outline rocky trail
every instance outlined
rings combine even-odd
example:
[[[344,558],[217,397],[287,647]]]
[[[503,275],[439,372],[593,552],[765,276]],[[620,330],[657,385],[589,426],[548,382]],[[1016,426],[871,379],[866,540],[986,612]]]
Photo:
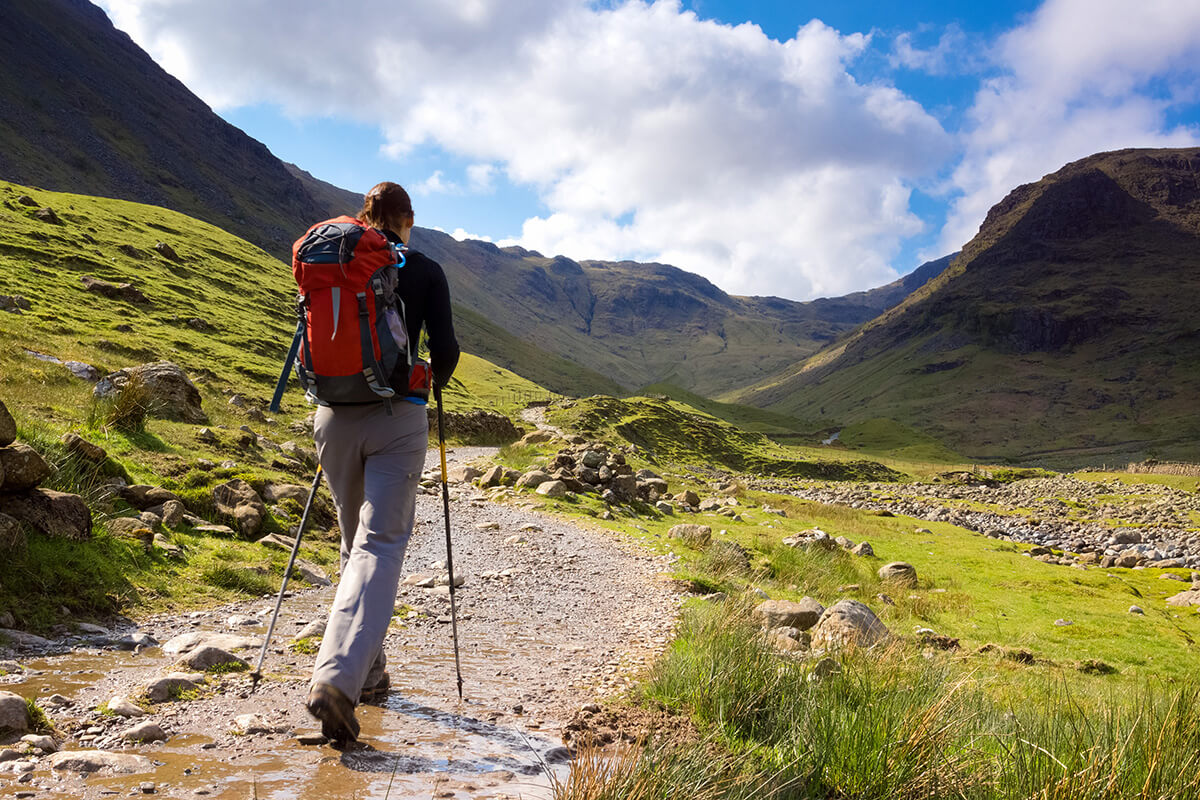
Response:
[[[393,689],[379,704],[359,706],[362,741],[342,751],[321,740],[318,724],[302,708],[313,657],[291,646],[299,633],[323,619],[332,588],[289,591],[265,666],[265,676],[252,695],[247,672],[203,671],[204,664],[227,658],[204,648],[232,651],[253,666],[273,608],[274,596],[198,612],[141,619],[132,630],[94,631],[50,643],[12,641],[1,665],[0,689],[36,699],[60,733],[53,742],[31,738],[0,749],[0,797],[102,797],[144,794],[180,798],[549,797],[552,775],[564,776],[568,753],[561,740],[562,725],[584,704],[623,690],[670,640],[679,602],[669,582],[660,578],[670,563],[606,532],[538,513],[532,509],[488,502],[465,482],[452,488],[455,572],[464,582],[456,591],[465,700],[456,693],[440,489],[418,496],[416,530],[408,551],[395,621],[385,643]],[[486,455],[483,448],[459,448],[449,454],[452,467]],[[426,469],[435,468],[438,452],[431,449]]]

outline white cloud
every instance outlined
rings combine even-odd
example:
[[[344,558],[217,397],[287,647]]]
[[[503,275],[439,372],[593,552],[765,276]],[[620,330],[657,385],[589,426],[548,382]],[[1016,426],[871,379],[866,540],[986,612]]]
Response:
[[[458,186],[452,182],[445,179],[443,170],[435,170],[430,176],[412,187],[413,193],[422,196],[426,196],[434,194],[457,194],[460,190]]]
[[[1169,0],[1048,0],[1026,23],[1002,37],[994,51],[1001,74],[984,82],[974,100],[963,137],[964,156],[949,182],[957,194],[935,251],[943,253],[959,248],[975,234],[988,209],[1019,184],[1034,181],[1068,163],[1096,152],[1131,147],[1191,146],[1200,143],[1200,130],[1172,124],[1168,113],[1180,104],[1194,104],[1200,64],[1200,3]]]
[[[397,159],[430,145],[473,163],[464,176],[469,191],[488,192],[497,175],[535,188],[550,213],[525,222],[520,245],[579,258],[634,257],[666,261],[700,272],[730,292],[807,297],[855,290],[894,278],[889,261],[921,224],[906,204],[910,184],[939,166],[949,154],[950,138],[921,106],[890,86],[858,83],[846,69],[870,44],[870,36],[840,33],[815,20],[784,42],[769,39],[755,24],[730,26],[702,20],[675,1],[603,3],[583,0],[473,0],[457,3],[406,4],[401,15],[388,0],[357,0],[331,11],[327,3],[297,0],[288,5],[286,36],[281,34],[277,0],[103,0],[115,22],[157,57],[169,55],[169,69],[216,108],[258,102],[279,103],[291,114],[336,115],[380,124]],[[429,191],[461,186],[436,173],[422,184]]]
[[[959,25],[952,23],[941,31],[937,42],[934,46],[923,49],[913,43],[917,37],[911,32],[900,33],[894,40],[892,53],[887,57],[893,68],[900,67],[939,76],[968,73],[980,68],[982,60],[978,42],[974,42]]]

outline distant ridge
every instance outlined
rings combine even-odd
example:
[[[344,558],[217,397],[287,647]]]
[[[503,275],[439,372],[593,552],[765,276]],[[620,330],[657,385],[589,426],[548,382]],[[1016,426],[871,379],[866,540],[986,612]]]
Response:
[[[885,416],[915,425],[974,456],[1036,459],[1063,453],[1100,460],[1153,453],[1200,459],[1200,421],[1195,412],[1200,385],[1200,149],[1132,149],[1098,154],[1072,163],[1037,182],[1018,187],[990,211],[979,232],[943,273],[842,343],[790,371],[739,394],[738,400],[785,413],[850,422]]]

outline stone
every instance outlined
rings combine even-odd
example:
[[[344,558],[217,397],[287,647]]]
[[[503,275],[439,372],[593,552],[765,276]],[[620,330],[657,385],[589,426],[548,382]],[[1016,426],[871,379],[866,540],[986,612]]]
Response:
[[[134,718],[145,716],[146,712],[140,707],[125,697],[120,695],[115,695],[107,702],[107,709],[114,714],[126,718]]]
[[[183,503],[177,500],[170,500],[163,504],[161,522],[165,527],[173,529],[179,527],[183,522],[183,518],[186,513],[186,508]]]
[[[40,220],[49,224],[58,225],[62,224],[61,220],[53,209],[49,207],[45,207],[37,210],[34,214],[35,217]]]
[[[917,587],[918,581],[916,569],[909,563],[896,561],[886,564],[879,569],[877,574],[880,580],[910,587]]]
[[[274,504],[287,500],[291,500],[303,507],[307,501],[310,487],[293,484],[268,484],[264,489],[262,497],[266,502]]]
[[[0,691],[0,732],[6,731],[21,734],[28,732],[30,724],[29,712],[25,699],[21,696],[12,692]]]
[[[92,392],[97,398],[115,397],[134,378],[139,379],[149,393],[149,413],[163,418],[202,425],[207,419],[201,407],[201,397],[199,391],[180,367],[170,362],[156,362],[120,370],[106,376],[99,381]]]
[[[46,753],[52,753],[56,752],[58,748],[56,743],[52,737],[45,735],[29,734],[21,737],[21,741],[30,748],[35,749],[39,749]]]
[[[1136,605],[1131,605],[1127,613],[1138,615],[1145,615],[1145,611],[1140,607]]]
[[[260,530],[267,513],[265,505],[260,497],[250,484],[240,479],[235,479],[214,487],[212,495],[218,513],[234,517],[241,532],[247,535],[253,535]]]
[[[1141,553],[1133,549],[1129,549],[1119,554],[1115,560],[1114,567],[1131,568],[1137,566],[1145,560],[1145,556]]]
[[[874,557],[875,555],[873,548],[869,543],[864,541],[851,548],[850,551],[853,555],[863,557]]]
[[[8,640],[9,643],[23,648],[38,649],[48,649],[54,646],[54,642],[48,639],[22,631],[6,628],[0,628],[0,636]]]
[[[792,627],[770,628],[767,638],[767,644],[773,649],[779,652],[804,652],[809,649],[811,638],[807,632]]]
[[[699,549],[707,547],[711,541],[712,535],[711,526],[686,523],[673,526],[668,530],[669,538],[679,539],[689,546]]]
[[[167,702],[180,692],[193,691],[203,686],[205,678],[202,674],[172,673],[164,677],[156,679],[146,686],[145,693],[151,703]]]
[[[268,734],[286,731],[286,727],[272,726],[259,714],[248,713],[236,716],[233,722],[233,731],[245,735]]]
[[[320,619],[312,621],[307,624],[293,637],[293,641],[309,638],[319,637],[323,637],[326,627],[326,620]]]
[[[2,401],[0,401],[0,447],[4,447],[12,444],[15,440],[17,431],[15,420]]]
[[[500,465],[495,465],[482,476],[480,485],[486,488],[502,485],[505,481],[506,477],[506,469]]]
[[[36,487],[51,474],[51,468],[42,456],[30,446],[23,444],[11,444],[0,449],[0,472],[3,476],[3,489],[7,492],[16,492]]]
[[[21,314],[25,311],[31,309],[31,304],[26,298],[20,295],[0,295],[0,311],[3,311],[15,314]]]
[[[62,441],[67,450],[84,460],[96,464],[103,464],[107,458],[107,453],[103,448],[74,433],[63,434]]]
[[[568,491],[567,485],[562,480],[549,480],[538,484],[535,490],[538,494],[552,498],[564,497]]]
[[[149,300],[140,290],[129,283],[113,283],[90,276],[84,276],[80,279],[86,291],[98,294],[109,299],[126,301],[145,305]]]
[[[675,509],[668,501],[659,501],[655,502],[655,509],[662,514],[667,515],[673,515]]]
[[[693,507],[698,507],[700,503],[700,499],[697,493],[691,490],[686,491],[675,494],[674,501]]]
[[[751,620],[767,629],[780,628],[795,628],[804,632],[813,627],[819,621],[826,608],[812,597],[805,597],[799,602],[776,600],[768,600],[755,607],[751,614]]]
[[[147,743],[161,741],[166,741],[168,737],[159,724],[152,720],[146,720],[132,727],[121,734],[120,738],[125,741]]]
[[[319,587],[324,587],[331,586],[332,582],[326,573],[318,566],[302,559],[297,559],[294,568],[303,580],[311,585]]]
[[[141,632],[136,632],[124,635],[113,643],[114,647],[119,650],[132,651],[142,648],[157,646],[158,642],[152,635]]]
[[[1200,590],[1194,589],[1189,589],[1167,598],[1166,603],[1168,606],[1177,607],[1200,606]]]
[[[154,531],[147,527],[139,517],[118,517],[109,520],[106,525],[109,531],[114,535],[126,538],[139,539],[145,544],[149,544],[153,541]]]
[[[480,469],[468,465],[458,465],[447,469],[447,480],[452,483],[468,483],[483,474]]]
[[[165,655],[182,657],[192,650],[201,647],[212,647],[231,652],[240,649],[253,649],[261,646],[261,640],[241,635],[204,631],[192,631],[174,636],[162,645],[162,650]]]
[[[522,475],[516,482],[516,488],[536,488],[541,484],[551,480],[550,475],[541,470],[530,470]]]
[[[524,434],[518,442],[518,446],[527,446],[547,443],[556,438],[552,432],[545,430],[535,430]]]
[[[154,246],[154,250],[164,257],[172,261],[179,262],[182,260],[178,254],[168,243],[163,242],[159,242]]]
[[[92,529],[92,519],[90,510],[81,496],[46,489],[38,488],[19,493],[0,497],[0,511],[30,526],[48,536],[73,540],[85,540],[90,537]]]
[[[614,475],[610,483],[609,488],[620,502],[630,502],[636,499],[638,490],[636,477],[629,475],[619,475]]]
[[[812,649],[829,650],[844,646],[870,647],[890,636],[890,632],[869,607],[859,601],[850,599],[843,599],[826,609],[812,631]]]
[[[27,543],[25,532],[18,520],[4,513],[0,513],[0,554],[24,549]]]
[[[154,764],[149,757],[127,753],[118,753],[95,750],[88,751],[69,751],[56,753],[44,760],[53,770],[83,773],[89,774],[99,772],[118,774],[131,774],[154,771]]]

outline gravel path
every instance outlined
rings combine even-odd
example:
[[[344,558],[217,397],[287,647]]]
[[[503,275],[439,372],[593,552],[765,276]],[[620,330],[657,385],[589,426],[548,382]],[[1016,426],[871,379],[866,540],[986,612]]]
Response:
[[[466,580],[456,592],[465,701],[457,698],[447,589],[402,586],[396,605],[403,608],[385,642],[393,690],[381,706],[360,706],[364,743],[345,751],[298,741],[320,728],[302,709],[312,659],[285,646],[306,623],[322,617],[333,590],[306,590],[286,599],[261,682],[252,696],[245,673],[212,678],[198,699],[153,704],[150,715],[170,738],[162,744],[125,746],[118,738],[135,722],[94,711],[114,695],[133,696],[170,670],[174,659],[157,646],[135,653],[80,647],[67,654],[24,662],[25,672],[5,677],[6,689],[38,698],[61,729],[73,733],[63,750],[90,747],[148,755],[156,764],[149,773],[81,778],[72,773],[52,771],[39,758],[23,784],[0,772],[0,798],[30,791],[46,797],[51,789],[82,799],[128,793],[151,781],[156,793],[179,797],[369,797],[409,797],[548,797],[543,761],[551,771],[566,761],[558,731],[579,705],[622,690],[671,638],[679,601],[662,574],[670,564],[604,530],[514,506],[489,503],[470,485],[451,489],[455,572]],[[265,598],[209,611],[144,619],[137,628],[162,643],[191,630],[236,633],[262,640],[275,598]],[[407,555],[405,573],[438,574],[446,555],[440,488],[418,497],[417,527]],[[239,715],[255,714],[268,733],[234,733]],[[451,465],[488,457],[487,448],[460,448],[450,453]],[[426,468],[436,469],[437,451],[431,449]],[[258,650],[239,651],[253,665]],[[56,693],[66,700],[55,707],[48,699]],[[240,625],[240,615],[259,621]]]

